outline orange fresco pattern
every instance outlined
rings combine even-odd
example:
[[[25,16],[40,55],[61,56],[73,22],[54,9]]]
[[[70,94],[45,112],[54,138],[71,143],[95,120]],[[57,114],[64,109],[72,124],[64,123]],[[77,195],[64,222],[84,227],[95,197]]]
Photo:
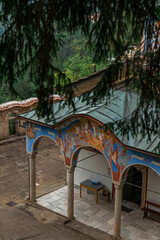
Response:
[[[101,127],[96,123],[89,120],[82,120],[80,121],[70,125],[70,128],[67,129],[63,140],[62,137],[62,133],[60,130],[57,137],[56,136],[56,141],[62,150],[63,148],[66,165],[69,165],[76,164],[76,159],[77,161],[78,154],[76,154],[76,150],[80,147],[85,146],[90,146],[98,150],[103,153],[106,157],[113,172],[113,180],[118,181],[119,181],[120,175],[123,170],[126,167],[122,164],[118,165],[118,159],[127,152],[122,151],[122,147],[118,146],[115,140],[112,136],[110,131],[105,131],[105,129]]]
[[[65,161],[65,165],[71,166],[76,165],[78,157],[79,152],[82,146],[87,146],[92,147],[98,150],[105,156],[111,170],[112,174],[112,179],[117,182],[119,182],[122,174],[122,180],[124,180],[127,174],[127,170],[130,165],[141,164],[149,167],[153,169],[160,174],[160,159],[146,154],[141,153],[133,149],[133,150],[129,149],[123,145],[109,129],[107,130],[102,126],[95,122],[84,118],[80,119],[68,124],[67,126],[61,126],[61,130],[53,129],[30,123],[28,123],[27,128],[27,151],[30,153],[38,150],[38,146],[41,136],[47,136],[53,139],[59,146],[64,156]]]

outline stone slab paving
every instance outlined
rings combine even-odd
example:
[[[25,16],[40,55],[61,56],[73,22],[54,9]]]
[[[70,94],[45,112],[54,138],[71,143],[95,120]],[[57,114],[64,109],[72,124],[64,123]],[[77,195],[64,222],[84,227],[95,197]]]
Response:
[[[0,240],[93,240],[93,238],[83,233],[78,231],[74,231],[72,228],[68,228],[64,223],[66,218],[61,217],[49,211],[31,203],[26,202],[13,207],[8,207],[4,208],[0,206]]]
[[[102,194],[103,193],[99,192],[99,202],[100,203],[96,204],[96,198],[95,194],[87,194],[85,189],[82,190],[82,198],[80,198],[79,193],[79,189],[75,188],[74,198],[75,208],[75,218],[82,223],[84,223],[88,226],[90,226],[111,234],[113,234],[114,212],[114,202],[105,202],[102,198]],[[122,211],[122,239],[127,240],[148,240],[146,239],[155,240],[160,240],[160,223],[153,221],[149,219],[143,219],[143,213],[140,209],[136,209],[128,213]],[[62,215],[67,216],[67,186],[66,186],[43,196],[37,199],[37,203]]]

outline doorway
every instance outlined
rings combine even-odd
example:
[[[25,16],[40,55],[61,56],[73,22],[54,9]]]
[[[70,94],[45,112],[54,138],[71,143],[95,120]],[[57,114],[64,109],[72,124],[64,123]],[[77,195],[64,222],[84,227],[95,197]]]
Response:
[[[137,170],[136,167],[130,167],[129,171],[128,172],[127,178],[123,187],[123,200],[127,200],[128,201],[139,205],[141,204],[141,200],[142,184],[142,175],[141,171]]]

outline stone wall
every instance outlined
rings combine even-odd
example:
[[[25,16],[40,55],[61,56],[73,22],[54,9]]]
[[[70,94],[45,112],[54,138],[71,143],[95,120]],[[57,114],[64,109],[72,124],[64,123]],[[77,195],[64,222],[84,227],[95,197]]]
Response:
[[[2,140],[6,139],[10,137],[9,132],[9,119],[14,118],[15,118],[15,125],[16,135],[20,136],[25,134],[26,130],[25,128],[19,126],[17,117],[18,115],[32,110],[36,107],[38,103],[38,99],[36,98],[29,98],[29,99],[22,101],[11,101],[6,103],[0,104],[0,140]],[[54,102],[56,102],[61,100],[60,96],[56,95],[54,95]],[[15,115],[15,117],[10,117],[11,113]],[[22,124],[26,121],[21,120],[21,125],[24,125]]]
[[[16,116],[22,113],[27,112],[32,110],[36,107],[38,103],[38,99],[36,98],[31,98],[24,101],[13,101],[2,104],[0,104],[0,140],[3,140],[9,138],[9,119],[11,119],[9,116],[14,113],[15,117],[12,117],[13,119],[15,118],[15,125],[16,135],[21,136],[19,135],[24,135],[26,131],[26,129],[19,126],[18,123]]]

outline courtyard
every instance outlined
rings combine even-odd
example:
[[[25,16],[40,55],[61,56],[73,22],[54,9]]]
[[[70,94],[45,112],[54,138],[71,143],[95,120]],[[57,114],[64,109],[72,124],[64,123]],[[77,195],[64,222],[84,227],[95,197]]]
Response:
[[[26,147],[25,138],[21,137],[18,141],[4,144],[0,146],[0,167],[1,171],[0,182],[0,205],[0,240],[27,239],[35,240],[66,239],[83,239],[87,240],[110,239],[108,234],[112,234],[113,226],[114,203],[111,199],[109,203],[102,199],[102,193],[99,191],[99,203],[96,205],[96,196],[93,194],[87,194],[85,189],[82,193],[82,199],[79,195],[79,189],[75,188],[74,200],[75,212],[75,220],[65,224],[67,213],[67,192],[66,171],[64,164],[63,157],[58,147],[48,138],[42,138],[38,150],[36,171],[37,177],[36,183],[37,199],[37,203],[33,205],[26,200],[28,196],[28,160],[26,152]],[[129,208],[134,208],[134,210],[127,212],[122,209],[122,238],[128,240],[133,239],[142,240],[147,239],[156,240],[160,239],[160,223],[147,219],[143,219],[143,213],[140,209],[126,203],[122,203]]]
[[[26,144],[25,137],[14,138],[0,142],[0,219],[0,240],[55,240],[92,240],[94,239],[80,232],[67,227],[64,224],[65,218],[31,203],[27,202],[28,192],[28,157],[26,153]],[[66,176],[63,159],[59,150],[54,144],[53,141],[44,138],[41,142],[39,148],[39,153],[37,159],[37,194],[38,196],[54,190],[65,185],[66,183]]]
[[[74,193],[75,219],[80,222],[92,227],[108,233],[112,235],[113,234],[114,212],[114,201],[106,202],[103,200],[101,191],[99,194],[99,202],[100,203],[96,204],[96,196],[93,194],[87,194],[85,189],[83,191],[82,198],[79,197],[80,192],[78,188],[74,188]],[[130,203],[124,201],[122,209],[122,239],[131,240],[137,240],[135,239],[141,240],[152,239],[156,240],[160,239],[160,223],[153,221],[149,219],[143,219],[143,211],[141,211],[140,207],[135,204]],[[67,186],[65,186],[55,191],[45,195],[37,199],[37,203],[49,209],[62,215],[67,216]]]

